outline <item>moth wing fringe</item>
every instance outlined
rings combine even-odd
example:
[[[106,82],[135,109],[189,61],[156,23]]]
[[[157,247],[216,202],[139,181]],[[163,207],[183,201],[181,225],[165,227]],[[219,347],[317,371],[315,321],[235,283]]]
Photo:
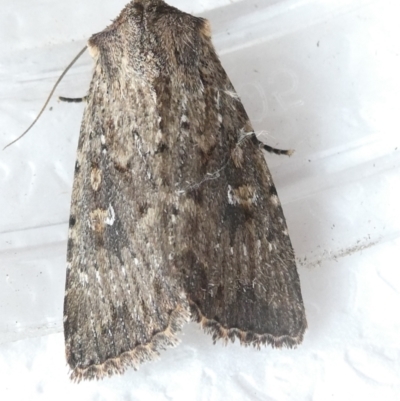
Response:
[[[180,343],[180,339],[176,335],[182,328],[184,324],[190,320],[190,313],[185,305],[179,305],[171,312],[168,324],[165,330],[156,333],[148,343],[139,345],[133,349],[122,354],[115,358],[111,358],[100,364],[91,366],[84,368],[74,368],[70,374],[70,379],[77,383],[83,380],[99,380],[105,377],[110,377],[115,374],[123,374],[130,366],[137,370],[140,364],[149,361],[156,359],[159,355],[159,351],[167,349],[169,347],[175,347]]]
[[[219,340],[223,341],[224,345],[228,344],[229,340],[234,344],[236,337],[240,342],[240,344],[246,347],[248,346],[252,346],[259,349],[263,346],[269,345],[273,348],[280,348],[284,347],[289,348],[295,348],[303,341],[304,332],[302,332],[296,337],[286,335],[280,336],[274,336],[268,333],[261,334],[243,330],[236,328],[229,328],[225,327],[218,322],[203,315],[203,314],[198,306],[195,302],[189,301],[191,312],[191,320],[200,324],[204,331],[208,334],[212,335],[214,345]]]

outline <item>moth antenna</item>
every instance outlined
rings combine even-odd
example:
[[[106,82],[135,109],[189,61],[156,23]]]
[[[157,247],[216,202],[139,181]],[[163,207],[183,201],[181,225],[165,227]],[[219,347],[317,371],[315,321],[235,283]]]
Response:
[[[60,76],[53,87],[44,105],[35,119],[31,124],[21,135],[11,142],[4,147],[3,150],[10,146],[19,140],[28,133],[38,120],[44,111],[48,104],[55,90],[65,75],[72,66],[86,50],[88,46],[85,46],[70,63],[65,69]]]

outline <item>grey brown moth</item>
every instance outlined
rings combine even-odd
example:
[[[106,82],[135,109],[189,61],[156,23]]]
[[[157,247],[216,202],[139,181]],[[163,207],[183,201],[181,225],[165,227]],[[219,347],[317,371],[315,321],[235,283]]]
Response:
[[[242,104],[219,60],[212,44],[208,21],[182,12],[160,0],[136,0],[129,3],[110,26],[90,38],[88,46],[95,63],[80,133],[72,196],[67,259],[67,272],[64,308],[64,328],[67,360],[73,380],[101,378],[125,371],[155,357],[160,350],[178,344],[176,334],[191,317],[217,340],[238,340],[244,345],[295,346],[301,342],[307,325],[293,250],[277,193],[263,155],[263,145],[258,141]]]

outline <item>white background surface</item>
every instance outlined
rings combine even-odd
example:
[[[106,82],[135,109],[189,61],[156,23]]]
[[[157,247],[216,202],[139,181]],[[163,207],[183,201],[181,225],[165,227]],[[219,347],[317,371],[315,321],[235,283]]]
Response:
[[[84,106],[59,103],[56,96],[36,126],[24,139],[0,154],[0,400],[8,400],[218,400],[400,400],[400,238],[400,141],[399,102],[400,84],[399,7],[397,1],[348,0],[310,1],[290,0],[196,1],[172,0],[168,3],[190,13],[202,14],[211,20],[214,42],[223,63],[243,101],[256,130],[269,145],[297,150],[291,158],[266,155],[281,199],[296,252],[309,326],[303,345],[294,350],[253,349],[216,344],[194,324],[185,326],[180,346],[162,353],[160,360],[142,365],[139,371],[129,370],[124,376],[76,385],[69,382],[64,355],[62,322],[67,226],[76,145]],[[95,0],[2,0],[0,18],[0,147],[5,146],[31,123],[61,72],[83,46],[90,35],[103,29],[121,10],[126,0],[101,1]],[[91,60],[87,54],[70,71],[55,94],[72,97],[85,95],[91,77]]]

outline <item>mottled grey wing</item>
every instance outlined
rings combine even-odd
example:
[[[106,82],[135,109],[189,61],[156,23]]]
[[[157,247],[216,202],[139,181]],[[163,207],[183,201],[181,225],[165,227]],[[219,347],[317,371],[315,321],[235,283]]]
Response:
[[[163,156],[157,153],[157,138],[160,122],[150,81],[138,71],[128,71],[130,66],[121,67],[130,51],[144,52],[136,38],[128,37],[130,26],[127,16],[129,11],[128,7],[109,28],[91,38],[89,45],[96,63],[80,133],[72,197],[69,238],[68,242],[66,290],[64,308],[64,329],[67,361],[72,370],[71,378],[75,380],[99,378],[116,373],[121,373],[128,367],[153,358],[157,351],[177,342],[175,334],[189,317],[189,306],[181,285],[177,283],[173,271],[174,266],[168,262],[171,252],[170,216],[168,212],[168,203],[174,188],[162,185],[157,170]]]
[[[186,65],[183,58],[178,65],[186,72],[185,93],[176,93],[177,99],[187,99],[183,104],[172,104],[168,111],[177,116],[174,127],[179,132],[180,140],[176,144],[177,158],[182,166],[175,182],[180,195],[174,218],[177,222],[175,261],[191,306],[193,317],[212,333],[214,338],[233,339],[237,336],[242,343],[257,345],[268,343],[275,347],[286,346],[291,347],[301,342],[307,325],[294,254],[280,202],[260,146],[241,102],[220,63],[212,46],[207,22],[203,22],[191,40],[195,55],[187,48],[185,54],[191,54],[191,63]],[[175,46],[179,55],[185,47],[186,41],[176,32]],[[160,96],[171,92],[163,79],[155,92]]]

